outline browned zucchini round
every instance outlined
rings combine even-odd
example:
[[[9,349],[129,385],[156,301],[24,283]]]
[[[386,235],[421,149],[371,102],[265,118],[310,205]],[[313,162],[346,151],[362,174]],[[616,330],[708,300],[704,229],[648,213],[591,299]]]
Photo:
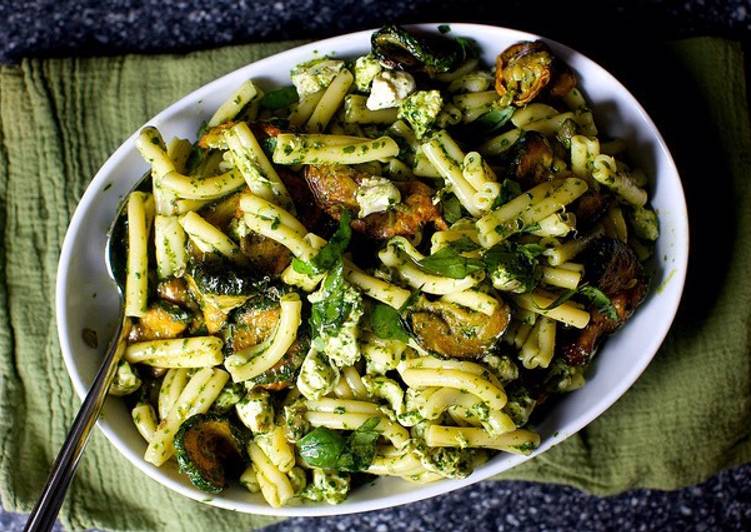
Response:
[[[290,289],[280,285],[272,285],[265,294],[260,294],[249,299],[245,305],[235,311],[232,316],[232,322],[226,333],[225,344],[229,354],[234,353],[261,343],[269,338],[273,334],[281,314],[279,298]],[[273,391],[286,388],[293,384],[309,346],[309,340],[307,335],[299,335],[288,351],[276,365],[252,380],[258,386]]]
[[[496,90],[500,96],[504,96],[507,92],[511,94],[514,104],[520,106],[525,105],[534,99],[550,81],[553,57],[544,43],[538,41],[534,42],[522,42],[511,46],[496,57]]]
[[[423,299],[407,310],[406,321],[413,334],[421,345],[427,350],[442,356],[458,358],[479,358],[494,346],[505,330],[510,319],[510,309],[506,304],[500,304],[496,312],[491,316],[465,308],[455,304],[441,301],[431,302]]]
[[[180,471],[186,474],[193,485],[203,491],[216,494],[222,491],[228,484],[227,473],[232,472],[243,472],[246,461],[244,443],[245,439],[239,429],[228,418],[210,414],[198,414],[187,419],[181,426],[174,439],[175,453]]]
[[[346,209],[353,215],[351,225],[354,230],[364,234],[373,239],[385,240],[395,236],[413,237],[430,221],[439,229],[447,228],[439,210],[433,203],[433,191],[428,185],[416,180],[395,183],[401,194],[402,201],[389,211],[369,214],[363,218],[357,218],[359,207],[356,198],[358,184],[370,176],[367,173],[345,165],[308,165],[305,171],[305,178],[319,206],[332,218],[339,220]]]
[[[167,339],[176,338],[182,334],[191,322],[192,314],[177,306],[163,301],[160,301],[151,305],[146,312],[131,329],[128,335],[128,342],[136,342],[160,339]]]

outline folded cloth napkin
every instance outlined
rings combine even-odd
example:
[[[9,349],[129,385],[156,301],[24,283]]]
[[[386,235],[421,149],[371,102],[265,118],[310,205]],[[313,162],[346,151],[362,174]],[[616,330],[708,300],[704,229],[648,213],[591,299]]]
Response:
[[[559,482],[574,485],[595,493],[611,493],[638,486],[669,489],[700,481],[720,469],[751,458],[751,363],[749,359],[751,284],[746,275],[751,269],[751,197],[749,193],[749,134],[742,52],[737,44],[712,38],[677,42],[668,54],[672,74],[665,74],[654,59],[652,73],[635,73],[634,84],[642,83],[644,97],[661,126],[678,131],[669,140],[678,158],[693,214],[693,262],[684,303],[671,335],[642,378],[614,407],[580,433],[536,459],[505,474],[501,478]],[[0,491],[5,509],[29,512],[43,484],[50,466],[79,405],[61,360],[53,308],[55,273],[60,247],[70,216],[92,176],[112,151],[147,119],[179,97],[226,72],[296,44],[280,43],[232,47],[178,56],[133,56],[85,59],[26,60],[18,67],[0,67],[0,356]],[[80,529],[94,527],[111,530],[221,530],[254,528],[274,522],[273,518],[233,513],[193,502],[157,484],[127,462],[96,430],[60,515],[65,528]],[[678,68],[683,78],[671,78]]]

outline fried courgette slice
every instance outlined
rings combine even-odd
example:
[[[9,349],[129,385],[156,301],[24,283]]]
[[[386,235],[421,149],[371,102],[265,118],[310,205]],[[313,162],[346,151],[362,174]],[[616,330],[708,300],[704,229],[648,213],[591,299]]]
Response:
[[[239,428],[226,417],[210,414],[198,414],[187,419],[181,426],[174,439],[175,454],[180,471],[185,474],[196,488],[215,495],[228,486],[228,475],[244,471],[247,460],[245,452],[245,437]]]
[[[502,302],[491,316],[452,303],[440,301],[431,302],[423,298],[406,311],[406,322],[413,335],[424,349],[445,357],[460,358],[478,358],[492,349],[505,330],[510,319],[510,308]]]

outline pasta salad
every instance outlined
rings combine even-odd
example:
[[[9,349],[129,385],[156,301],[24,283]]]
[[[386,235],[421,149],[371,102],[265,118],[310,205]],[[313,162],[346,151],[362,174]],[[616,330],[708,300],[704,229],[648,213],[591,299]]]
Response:
[[[647,204],[647,176],[629,164],[623,141],[601,135],[574,72],[541,41],[517,43],[501,51],[493,65],[484,64],[474,42],[443,27],[435,34],[417,34],[389,25],[373,33],[371,53],[356,58],[314,57],[291,70],[291,85],[265,91],[249,79],[200,128],[197,141],[164,138],[154,126],[141,130],[136,146],[151,167],[149,191],[133,191],[127,199],[126,323],[122,355],[111,394],[126,396],[135,425],[147,444],[144,460],[159,467],[173,459],[198,489],[217,494],[236,480],[274,507],[306,500],[340,503],[354,487],[377,475],[391,475],[416,483],[464,477],[497,452],[530,454],[541,442],[533,427],[555,396],[581,387],[601,340],[624,324],[648,293],[647,262],[659,233],[657,215]]]

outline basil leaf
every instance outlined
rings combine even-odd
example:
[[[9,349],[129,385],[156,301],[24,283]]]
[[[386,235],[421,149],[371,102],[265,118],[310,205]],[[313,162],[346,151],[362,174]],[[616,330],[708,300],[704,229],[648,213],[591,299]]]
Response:
[[[509,179],[504,179],[501,185],[501,189],[500,193],[496,198],[492,206],[492,210],[508,202],[522,193],[520,185],[516,181]]]
[[[375,455],[377,441],[380,435],[376,428],[380,422],[380,418],[375,416],[368,419],[346,438],[336,431],[322,427],[316,428],[298,441],[297,446],[299,453],[303,460],[308,466],[352,472],[366,470],[372,462]]]
[[[484,269],[483,260],[465,257],[460,254],[454,249],[447,246],[433,254],[419,261],[418,264],[421,268],[430,273],[447,277],[454,279],[461,279],[473,273]]]
[[[344,209],[339,222],[339,226],[331,238],[311,260],[307,262],[297,258],[293,259],[292,264],[294,270],[299,273],[311,276],[330,270],[341,258],[348,246],[351,238],[352,232],[350,224],[351,218],[350,212]]]
[[[306,435],[297,442],[297,445],[300,455],[307,465],[325,469],[335,469],[339,459],[346,446],[346,441],[339,433],[324,427],[318,427]]]
[[[478,250],[481,246],[473,241],[467,236],[463,236],[458,239],[449,242],[448,246],[452,248],[459,253]]]
[[[441,202],[443,209],[443,216],[447,223],[452,224],[462,218],[463,214],[461,205],[458,199],[452,194],[444,197]]]
[[[529,244],[523,244],[517,246],[517,250],[529,260],[532,261],[534,260],[545,251],[546,248],[544,246],[537,244],[531,243]]]
[[[203,136],[211,129],[208,124],[208,121],[203,121],[199,126],[199,127],[196,132],[196,138],[200,139]]]
[[[483,135],[487,135],[498,130],[504,125],[505,125],[514,113],[516,108],[512,106],[508,106],[501,108],[492,110],[484,114],[474,121],[472,124],[473,133]]]
[[[288,86],[268,92],[263,96],[259,102],[260,109],[276,110],[285,108],[298,101],[299,99],[297,92],[294,86]]]
[[[311,263],[298,258],[293,258],[292,262],[292,266],[294,270],[298,273],[310,276],[315,276],[318,272],[312,265]]]
[[[537,252],[545,249],[534,244],[521,245],[510,242],[503,242],[486,251],[483,257],[483,262],[490,277],[495,285],[517,293],[524,293],[532,291],[539,283],[543,271],[538,267]]]
[[[610,319],[615,321],[619,320],[618,314],[610,298],[603,292],[599,289],[586,283],[576,289],[563,291],[553,302],[541,310],[550,310],[559,306],[567,301],[576,295],[580,295],[596,308],[598,311]]]
[[[376,452],[376,447],[377,441],[380,435],[376,428],[380,422],[379,418],[374,416],[368,419],[350,435],[347,441],[347,448],[339,460],[337,465],[340,470],[349,471],[361,471],[367,469],[372,462]]]
[[[261,145],[262,149],[266,155],[269,159],[273,158],[273,154],[275,150],[277,142],[277,137],[267,137],[261,141]]]
[[[408,308],[415,304],[421,296],[422,289],[422,285],[418,288],[413,290],[403,304],[399,309],[400,314],[404,312]]]
[[[610,319],[615,321],[619,320],[618,314],[610,298],[606,294],[596,287],[589,285],[583,285],[578,289],[578,293],[589,302],[601,313]]]
[[[476,42],[476,41],[470,38],[462,37],[456,37],[455,39],[458,44],[462,50],[465,59],[473,58],[479,56],[479,47]]]
[[[341,258],[348,246],[352,235],[352,230],[350,225],[351,215],[348,210],[343,210],[340,219],[338,228],[329,240],[312,260],[314,267],[321,271],[325,271],[331,269]]]
[[[309,322],[311,329],[311,335],[314,339],[324,333],[335,333],[346,320],[352,310],[353,303],[346,300],[345,295],[347,287],[345,283],[343,261],[339,260],[337,264],[328,273],[322,284],[322,295],[321,300],[312,304]]]
[[[567,289],[562,292],[555,300],[545,307],[540,307],[540,309],[546,311],[554,309],[561,305],[570,299],[577,294],[577,289]]]
[[[370,315],[370,326],[376,336],[383,339],[396,339],[404,342],[408,342],[410,338],[401,320],[401,316],[397,310],[383,303],[376,303],[372,308]]]

